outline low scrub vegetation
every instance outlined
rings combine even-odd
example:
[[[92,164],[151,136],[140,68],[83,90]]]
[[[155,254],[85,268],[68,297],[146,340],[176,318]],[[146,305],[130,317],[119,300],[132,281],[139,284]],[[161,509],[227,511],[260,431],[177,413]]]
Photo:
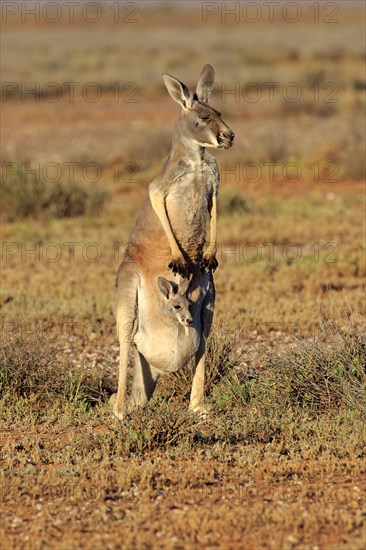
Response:
[[[241,359],[233,343],[221,334],[213,334],[208,341],[206,392],[210,408],[209,421],[188,413],[188,403],[193,371],[192,366],[173,375],[161,377],[154,399],[142,410],[130,412],[116,434],[117,439],[113,444],[123,453],[147,452],[172,447],[191,449],[215,445],[267,443],[286,437],[287,443],[295,445],[301,433],[302,443],[310,444],[313,436],[328,436],[329,425],[326,421],[330,416],[337,417],[341,423],[359,423],[366,415],[366,341],[357,330],[344,335],[334,327],[331,345],[300,341],[292,352],[264,354],[262,368],[248,372],[240,366]],[[84,423],[98,414],[103,418],[108,415],[112,421],[108,400],[114,386],[103,371],[82,367],[76,369],[54,359],[54,351],[45,344],[23,339],[1,347],[1,371],[0,380],[1,396],[5,418],[10,420],[21,399],[29,417],[50,405],[58,406],[61,414],[69,414],[70,408],[85,412]],[[304,425],[318,425],[317,433],[304,431]],[[344,438],[344,430],[332,436]],[[324,423],[319,422],[324,416]]]
[[[108,383],[104,381],[103,371],[95,372],[85,368],[74,369],[65,363],[55,358],[56,352],[48,342],[38,339],[27,338],[19,336],[4,344],[0,348],[0,392],[1,398],[11,402],[21,399],[28,399],[35,404],[36,408],[44,406],[51,402],[59,401],[60,406],[66,403],[72,403],[87,409],[91,405],[105,401],[108,394]]]
[[[93,216],[98,215],[102,209],[108,197],[106,192],[92,185],[64,181],[50,182],[27,175],[20,168],[15,174],[2,178],[1,187],[1,212],[3,219],[12,222],[20,219],[29,218],[67,218],[86,215]]]

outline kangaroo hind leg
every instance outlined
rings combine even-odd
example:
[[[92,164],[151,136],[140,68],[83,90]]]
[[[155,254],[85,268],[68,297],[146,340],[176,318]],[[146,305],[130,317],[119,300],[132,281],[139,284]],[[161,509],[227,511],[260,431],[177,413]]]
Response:
[[[120,346],[118,387],[117,394],[112,396],[111,401],[114,415],[122,421],[123,418],[126,400],[127,371],[130,346],[135,333],[137,321],[137,294],[139,279],[137,273],[127,270],[120,270],[118,278],[118,286],[115,313],[119,342]]]
[[[145,405],[151,398],[155,389],[159,376],[159,372],[147,362],[143,355],[135,348],[135,354],[134,374],[131,398],[130,402],[131,406],[141,407]]]
[[[205,367],[206,342],[211,330],[214,311],[215,295],[215,290],[212,272],[210,272],[206,275],[209,279],[209,283],[207,292],[202,305],[201,316],[201,335],[200,344],[195,356],[195,373],[193,379],[190,400],[190,409],[194,412],[201,413],[201,414],[206,412],[206,408],[204,404]]]

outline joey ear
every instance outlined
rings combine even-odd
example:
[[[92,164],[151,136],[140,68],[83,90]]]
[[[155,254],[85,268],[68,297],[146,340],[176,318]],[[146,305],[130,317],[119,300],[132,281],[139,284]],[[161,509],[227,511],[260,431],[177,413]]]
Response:
[[[163,277],[158,276],[158,284],[160,291],[167,300],[171,297],[172,294],[176,294],[177,290],[177,285],[174,283],[172,283]]]
[[[203,68],[197,85],[196,92],[198,98],[201,102],[205,102],[207,103],[214,87],[215,74],[214,70],[212,66],[206,63]]]
[[[184,279],[180,285],[179,286],[178,293],[184,297],[188,289],[191,279]]]
[[[185,109],[191,106],[192,102],[193,96],[189,90],[185,85],[175,78],[165,73],[164,72],[163,77],[164,82],[169,93],[172,98]]]

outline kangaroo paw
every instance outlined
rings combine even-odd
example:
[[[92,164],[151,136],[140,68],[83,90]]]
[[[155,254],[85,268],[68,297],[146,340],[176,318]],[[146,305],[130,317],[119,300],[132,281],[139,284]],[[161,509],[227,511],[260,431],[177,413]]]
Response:
[[[190,274],[190,270],[188,265],[183,256],[182,256],[172,260],[169,264],[169,269],[171,269],[174,274],[178,274],[185,278],[189,278]]]
[[[218,262],[215,256],[203,256],[203,258],[200,265],[201,269],[205,271],[210,271],[214,272],[217,268],[218,266]]]

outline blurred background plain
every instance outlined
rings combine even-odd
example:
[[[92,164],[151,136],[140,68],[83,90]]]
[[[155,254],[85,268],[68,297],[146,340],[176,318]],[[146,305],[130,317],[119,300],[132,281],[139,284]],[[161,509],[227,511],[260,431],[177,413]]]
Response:
[[[3,511],[0,533],[4,548],[173,548],[364,549],[365,535],[362,505],[365,449],[365,127],[365,11],[364,2],[300,2],[276,4],[273,22],[261,1],[258,21],[251,2],[114,2],[80,3],[73,22],[64,8],[57,22],[16,14],[2,23],[1,154],[2,261],[0,307],[1,496]],[[221,174],[219,198],[217,294],[213,329],[208,342],[205,394],[212,410],[206,420],[187,414],[192,369],[188,368],[161,379],[150,406],[128,415],[125,422],[114,421],[108,399],[117,387],[118,347],[113,309],[115,276],[133,223],[152,180],[169,152],[173,125],[180,111],[163,85],[162,72],[170,73],[193,89],[206,62],[216,69],[216,89],[211,102],[236,134],[233,148],[216,152]],[[55,2],[37,2],[41,9],[49,5],[48,20],[57,16]],[[222,6],[239,6],[239,19],[222,13]],[[4,1],[0,5],[15,8],[22,3]],[[241,10],[251,4],[246,19]]]

